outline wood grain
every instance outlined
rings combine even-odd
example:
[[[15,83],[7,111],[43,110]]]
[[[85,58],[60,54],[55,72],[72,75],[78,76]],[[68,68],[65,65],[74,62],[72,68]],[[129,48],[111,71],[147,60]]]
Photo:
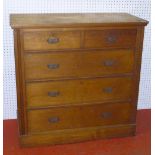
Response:
[[[62,78],[75,77],[73,78],[82,77],[91,77],[116,74],[130,73],[133,71],[134,61],[134,53],[133,49],[123,49],[121,50],[107,50],[95,51],[95,50],[90,52],[88,51],[66,52],[61,52],[57,53],[57,52],[52,53],[28,54],[25,55],[25,74],[27,80],[47,79],[58,78]],[[53,65],[57,65],[57,68],[49,68],[48,65]]]
[[[12,14],[10,16],[10,24],[12,27],[13,28],[26,28],[35,27],[33,28],[42,27],[78,27],[85,26],[89,27],[94,26],[130,26],[145,25],[149,22],[147,21],[142,19],[126,13],[54,13],[50,14]]]
[[[133,99],[132,104],[133,102],[134,108],[133,117],[136,123],[137,108],[138,98],[139,91],[140,75],[141,69],[142,53],[143,47],[144,31],[144,27],[138,27],[137,32],[138,34],[136,40],[135,58],[134,74],[134,80],[133,82],[135,86],[133,90],[134,90],[133,93]]]
[[[124,13],[87,13],[85,14],[11,14],[10,21],[11,26],[14,30],[16,71],[17,93],[17,110],[19,126],[20,142],[22,146],[30,146],[56,144],[70,143],[102,138],[130,136],[135,134],[135,126],[139,85],[142,51],[144,32],[144,27],[149,22],[140,18]]]
[[[76,31],[64,31],[58,32],[47,30],[48,31],[43,31],[40,29],[39,31],[29,32],[23,32],[23,44],[24,50],[46,50],[57,49],[80,48],[81,44],[81,39],[80,34],[81,36],[80,32]],[[49,39],[58,39],[58,42],[53,43],[49,43],[48,40]]]
[[[21,62],[22,60],[22,56],[20,44],[20,34],[19,30],[14,30],[14,44],[15,60],[15,64],[16,78],[17,98],[17,117],[19,125],[19,133],[22,134],[26,134],[27,130],[27,120],[26,113],[25,109],[26,111],[25,100],[25,84],[23,72],[24,66],[23,68],[23,63]]]
[[[110,47],[114,48],[118,47],[122,48],[127,47],[135,47],[136,35],[136,29],[124,29],[126,30],[120,29],[114,29],[110,30],[101,30],[87,31],[85,32],[84,47],[87,48],[101,48]]]
[[[132,78],[130,77],[123,78],[119,77],[121,78],[101,78],[95,79],[75,80],[66,80],[62,81],[46,82],[29,83],[26,85],[27,101],[27,106],[30,107],[42,107],[55,105],[70,104],[81,104],[85,102],[94,102],[98,101],[98,102],[102,101],[102,102],[110,100],[110,101],[121,100],[127,100],[131,99],[132,89],[133,85],[132,84]],[[56,93],[58,92],[59,94],[53,97],[49,96],[50,91],[51,92]]]
[[[28,132],[31,133],[44,132],[54,130],[62,129],[79,128],[89,127],[94,126],[113,125],[124,124],[128,124],[132,123],[131,117],[132,113],[132,108],[130,103],[116,103],[114,104],[108,104],[104,105],[104,104],[95,105],[83,106],[65,107],[51,108],[43,110],[39,109],[40,110],[29,110],[28,113]]]
[[[107,138],[122,137],[130,136],[134,136],[135,134],[135,124],[129,124],[127,125],[120,125],[110,126],[106,126],[83,128],[75,129],[61,130],[57,130],[45,133],[37,134],[32,134],[25,136],[20,136],[20,142],[21,146],[28,147],[37,146],[42,145],[40,146],[47,145],[52,145],[59,144],[72,143],[85,141],[92,140]]]

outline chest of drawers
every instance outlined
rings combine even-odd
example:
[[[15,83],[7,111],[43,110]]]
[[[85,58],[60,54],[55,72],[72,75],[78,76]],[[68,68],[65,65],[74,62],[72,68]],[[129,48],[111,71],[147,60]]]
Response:
[[[136,123],[136,114],[138,94],[142,51],[144,30],[144,26],[149,22],[125,13],[103,13],[91,14],[87,14],[13,14],[10,16],[11,26],[14,30],[15,61],[16,67],[17,98],[18,104],[17,110],[18,118],[20,140],[21,146],[30,146],[56,144],[70,143],[103,138],[120,137],[135,135]]]

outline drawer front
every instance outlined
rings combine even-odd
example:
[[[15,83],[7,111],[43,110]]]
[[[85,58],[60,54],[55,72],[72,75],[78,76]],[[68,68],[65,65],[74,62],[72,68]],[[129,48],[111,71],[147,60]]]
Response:
[[[85,48],[98,48],[115,47],[122,47],[120,48],[127,47],[135,47],[136,39],[136,30],[123,30],[117,29],[115,30],[102,30],[86,31],[85,34],[84,44]]]
[[[132,122],[132,108],[130,103],[117,103],[113,104],[105,104],[107,105],[102,104],[85,106],[81,106],[63,107],[57,107],[49,109],[50,108],[46,109],[42,110],[43,109],[35,110],[29,110],[28,113],[28,130],[30,133],[48,131],[60,129],[81,128],[95,126],[113,125],[120,124],[127,124]]]
[[[102,76],[112,74],[131,73],[133,69],[134,59],[134,51],[129,49],[127,50],[123,49],[125,50],[107,50],[103,51],[83,52],[62,52],[58,54],[57,53],[35,54],[26,54],[25,59],[25,65],[26,79],[30,80],[33,79],[56,78],[60,77],[65,78],[70,77],[91,76]]]
[[[72,104],[79,104],[87,102],[96,102],[122,100],[128,100],[131,98],[132,86],[132,78],[128,77],[124,77],[126,78],[99,78],[95,79],[75,80],[54,81],[52,82],[44,82],[28,83],[26,86],[27,97],[27,101],[28,107],[35,107],[39,106],[41,107],[53,105]]]
[[[61,49],[76,48],[80,48],[80,43],[81,39],[80,36],[80,32],[78,31],[62,31],[58,32],[47,30],[48,31],[42,30],[35,30],[33,31],[27,31],[23,33],[23,45],[24,50],[48,50]]]

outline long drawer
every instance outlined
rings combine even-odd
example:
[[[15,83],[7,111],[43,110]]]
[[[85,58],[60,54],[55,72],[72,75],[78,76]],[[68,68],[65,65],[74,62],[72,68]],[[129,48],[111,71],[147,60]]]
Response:
[[[26,79],[31,80],[37,79],[54,78],[65,78],[70,77],[91,76],[99,76],[115,74],[127,73],[131,73],[133,71],[134,61],[134,51],[131,49],[124,49],[120,50],[114,50],[94,51],[90,52],[86,51],[74,52],[49,53],[35,54],[26,54],[25,57],[25,67]]]
[[[27,83],[26,87],[27,103],[28,107],[36,107],[40,106],[41,107],[53,105],[72,104],[78,104],[90,102],[114,101],[117,100],[128,100],[131,98],[132,88],[132,78],[130,77],[121,77],[117,78],[101,78],[93,79],[69,80],[59,81],[45,82]]]
[[[110,125],[127,124],[132,123],[132,108],[130,103],[116,103],[114,104],[102,104],[96,105],[82,106],[62,107],[49,108],[44,110],[41,109],[37,110],[29,110],[28,113],[28,131],[29,133],[38,132],[47,132],[53,130],[63,129],[80,128],[95,126],[103,126]]]

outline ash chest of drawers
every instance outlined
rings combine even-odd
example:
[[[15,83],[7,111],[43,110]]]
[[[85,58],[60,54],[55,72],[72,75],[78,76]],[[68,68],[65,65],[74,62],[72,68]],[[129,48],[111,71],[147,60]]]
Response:
[[[143,43],[144,27],[148,22],[144,20],[125,13],[105,13],[91,14],[13,14],[10,16],[11,22],[11,26],[14,30],[14,37],[17,92],[18,107],[17,109],[19,128],[20,140],[21,146],[30,146],[69,143],[78,142],[88,140],[104,138],[129,136],[135,134],[136,124],[136,114],[140,73],[142,50]]]

